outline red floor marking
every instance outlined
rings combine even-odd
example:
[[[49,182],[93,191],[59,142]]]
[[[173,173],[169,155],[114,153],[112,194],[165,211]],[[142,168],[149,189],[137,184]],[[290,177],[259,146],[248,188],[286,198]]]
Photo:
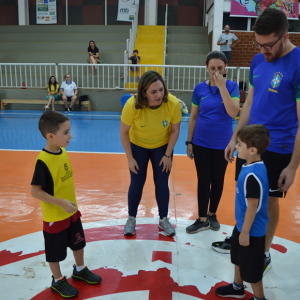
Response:
[[[281,245],[277,244],[271,244],[271,248],[280,252],[281,253],[285,253],[287,252],[287,248]]]
[[[172,264],[172,252],[170,251],[153,251],[152,256],[152,262],[157,261],[162,261],[166,263]]]
[[[229,284],[223,281],[218,283],[213,287],[211,289],[209,293],[205,295],[199,292],[196,286],[184,286],[180,287],[170,276],[170,271],[166,268],[162,268],[155,271],[139,271],[137,275],[133,275],[122,277],[122,273],[120,271],[113,269],[105,269],[101,268],[93,271],[95,273],[102,277],[102,281],[100,285],[92,286],[83,282],[79,282],[68,279],[69,283],[79,290],[79,294],[75,299],[81,300],[99,296],[109,295],[119,293],[138,291],[150,291],[149,296],[149,300],[172,300],[172,292],[177,292],[205,300],[221,300],[215,293],[215,289],[220,286]],[[60,297],[48,288],[30,300],[55,300]],[[246,291],[245,292],[247,299],[254,295]],[[49,285],[51,281],[49,277]]]
[[[222,233],[225,235],[227,235],[227,233],[225,232]]]
[[[6,250],[2,250],[4,251],[0,251],[0,267],[5,265],[9,264],[26,259],[32,257],[40,255],[44,253],[46,252],[44,251],[40,251],[38,252],[25,255],[21,255],[22,253],[22,251],[14,253],[11,252]]]
[[[136,234],[133,236],[124,236],[124,225],[102,227],[92,228],[84,230],[86,241],[87,242],[101,241],[108,240],[153,240],[162,241],[175,242],[174,238],[163,235],[159,233],[158,225],[154,224],[141,224],[136,226]],[[21,256],[22,252],[12,253],[9,251],[4,250],[0,252],[0,266],[6,265],[12,263],[43,254],[45,251],[41,251]]]

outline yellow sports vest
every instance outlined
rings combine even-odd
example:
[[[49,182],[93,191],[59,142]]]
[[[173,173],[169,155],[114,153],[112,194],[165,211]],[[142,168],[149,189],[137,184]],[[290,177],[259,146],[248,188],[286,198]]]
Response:
[[[77,204],[76,200],[75,191],[75,187],[73,179],[73,173],[71,164],[66,151],[63,147],[62,149],[62,153],[58,155],[49,153],[42,151],[38,156],[36,162],[39,160],[43,161],[49,170],[53,181],[54,197],[63,199],[71,201]],[[44,221],[49,222],[55,222],[67,219],[75,213],[69,214],[60,206],[40,201],[41,203],[43,218]]]

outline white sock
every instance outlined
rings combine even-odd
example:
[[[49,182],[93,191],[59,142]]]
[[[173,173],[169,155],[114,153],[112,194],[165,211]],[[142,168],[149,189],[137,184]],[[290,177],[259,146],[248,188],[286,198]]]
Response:
[[[270,256],[270,252],[265,252],[265,255],[268,259]]]
[[[79,266],[76,265],[76,271],[79,272],[85,268],[85,265]]]
[[[61,277],[57,279],[54,278],[55,283],[56,283],[60,280],[64,278],[64,276]]]

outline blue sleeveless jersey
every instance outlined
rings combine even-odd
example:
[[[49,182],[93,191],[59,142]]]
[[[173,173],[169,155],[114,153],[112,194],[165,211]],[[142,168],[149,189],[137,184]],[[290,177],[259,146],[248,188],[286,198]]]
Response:
[[[265,164],[261,161],[255,163],[247,165],[243,165],[240,173],[238,178],[236,190],[235,209],[235,216],[237,224],[236,225],[239,231],[241,233],[244,222],[246,212],[248,205],[248,200],[246,197],[247,194],[246,187],[247,180],[249,176],[253,175],[259,184],[260,188],[260,197],[258,206],[255,218],[250,231],[250,236],[259,237],[266,235],[267,229],[268,219],[267,206],[268,202],[269,186],[267,172]]]
[[[300,100],[300,48],[296,47],[288,54],[269,63],[265,61],[263,54],[257,54],[251,63],[249,79],[250,85],[253,89],[253,102],[251,107],[249,124],[264,124],[269,131],[271,138],[271,142],[267,150],[278,153],[287,154],[292,153],[294,147],[295,139],[298,127],[298,122],[296,105]]]

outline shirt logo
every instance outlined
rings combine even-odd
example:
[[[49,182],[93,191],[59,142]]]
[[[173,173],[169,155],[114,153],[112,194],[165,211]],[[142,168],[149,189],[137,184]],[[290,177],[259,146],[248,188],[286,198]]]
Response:
[[[163,120],[162,123],[163,123],[163,127],[167,127],[168,125],[168,121],[167,120]]]
[[[66,162],[64,165],[65,172],[66,171],[68,171],[68,166]]]
[[[236,193],[239,193],[239,190],[237,186],[236,191]]]
[[[142,129],[144,127],[146,127],[146,124],[145,126],[141,125]]]
[[[203,100],[207,98],[208,97],[202,97],[201,100]]]
[[[261,75],[254,75],[253,78],[259,77]]]
[[[276,73],[275,73],[271,82],[271,86],[274,88],[278,88],[280,84],[283,77],[282,73],[278,72]]]

